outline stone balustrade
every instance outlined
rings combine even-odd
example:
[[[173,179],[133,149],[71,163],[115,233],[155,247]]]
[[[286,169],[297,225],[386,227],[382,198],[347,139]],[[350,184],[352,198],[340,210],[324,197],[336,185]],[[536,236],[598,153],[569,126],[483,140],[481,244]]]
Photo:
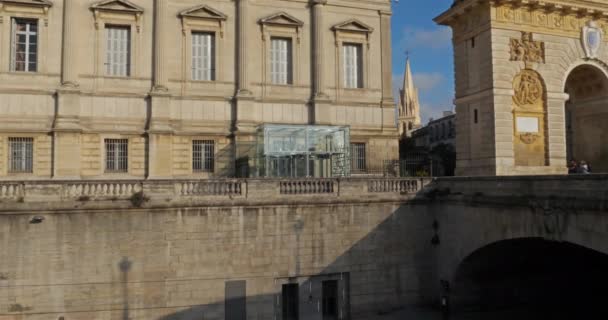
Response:
[[[6,183],[0,183],[0,200],[7,199],[19,199],[24,196],[23,195],[24,186],[22,183],[14,182],[8,182]]]
[[[229,196],[229,195],[238,196],[242,195],[243,189],[243,182],[239,180],[199,180],[197,181],[179,181],[175,182],[176,188],[176,194],[180,196],[198,196],[202,195]]]
[[[417,192],[420,188],[418,180],[412,179],[370,179],[368,182],[368,191],[372,193],[408,193]]]
[[[43,202],[48,210],[62,208],[120,207],[139,206],[170,206],[189,205],[206,206],[284,204],[282,203],[336,202],[379,201],[400,201],[413,198],[432,179],[356,178],[344,179],[234,179],[212,180],[169,180],[61,181],[50,180],[32,181],[0,181],[0,211],[15,210],[32,210],[39,207]]]
[[[335,191],[335,187],[337,180],[333,179],[303,179],[301,180],[285,180],[279,182],[280,194],[294,195],[315,194],[333,194]]]
[[[80,199],[87,197],[97,198],[102,197],[129,197],[138,192],[143,191],[142,183],[137,181],[125,181],[113,182],[104,181],[100,182],[86,182],[66,183],[63,187],[63,196],[66,198],[78,197]]]

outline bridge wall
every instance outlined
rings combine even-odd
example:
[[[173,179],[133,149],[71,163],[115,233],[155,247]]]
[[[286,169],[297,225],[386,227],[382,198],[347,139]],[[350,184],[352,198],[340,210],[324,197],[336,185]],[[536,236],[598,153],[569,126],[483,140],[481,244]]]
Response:
[[[286,181],[253,181],[211,182],[173,181],[108,183],[104,182],[45,182],[12,183],[4,183],[0,217],[0,320],[80,319],[85,320],[226,319],[227,284],[245,280],[247,319],[271,319],[280,314],[281,286],[285,283],[299,284],[301,311],[316,319],[321,301],[319,291],[314,288],[324,279],[347,279],[351,319],[378,319],[408,305],[429,300],[427,286],[434,283],[434,264],[431,243],[433,215],[426,208],[406,204],[425,181],[414,181],[410,191],[401,188],[406,182],[391,180],[375,185],[369,181],[308,180],[285,186]],[[44,206],[46,210],[29,210]]]
[[[608,175],[576,175],[570,176],[488,177],[462,178],[449,178],[436,180],[425,193],[439,226],[438,231],[440,242],[436,250],[436,257],[439,279],[453,280],[459,266],[465,258],[483,247],[503,240],[523,238],[541,238],[549,240],[568,242],[608,254]]]

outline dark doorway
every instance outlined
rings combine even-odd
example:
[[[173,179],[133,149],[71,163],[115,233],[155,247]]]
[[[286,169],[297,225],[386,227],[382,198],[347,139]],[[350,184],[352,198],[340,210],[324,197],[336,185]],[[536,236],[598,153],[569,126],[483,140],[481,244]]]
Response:
[[[282,320],[299,320],[299,296],[298,292],[299,290],[299,286],[296,282],[295,284],[284,284],[282,287]]]
[[[338,320],[338,312],[339,308],[338,303],[338,280],[327,280],[322,282],[322,310],[323,320]]]
[[[229,281],[225,283],[225,320],[247,320],[246,309],[246,281]]]

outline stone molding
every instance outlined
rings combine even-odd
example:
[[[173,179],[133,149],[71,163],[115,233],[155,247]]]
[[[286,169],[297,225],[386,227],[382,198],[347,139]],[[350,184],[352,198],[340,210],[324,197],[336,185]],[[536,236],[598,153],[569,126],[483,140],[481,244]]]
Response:
[[[182,23],[182,30],[185,34],[189,30],[204,26],[215,26],[216,24],[219,31],[219,35],[222,39],[224,36],[224,26],[228,16],[225,14],[207,5],[200,5],[180,12],[178,15],[181,19]]]
[[[46,203],[46,210],[53,210],[65,208],[74,209],[74,203],[80,203],[80,209],[119,208],[160,208],[168,206],[174,207],[182,205],[225,206],[245,205],[246,206],[291,203],[327,203],[380,202],[393,201],[397,203],[413,199],[423,188],[432,182],[432,178],[359,178],[337,179],[221,179],[217,180],[193,179],[143,180],[116,177],[116,179],[82,180],[58,180],[0,181],[0,211],[9,210],[17,212],[29,212],[34,207],[40,208],[40,203]],[[138,204],[134,204],[133,198],[139,196],[149,199]]]
[[[104,16],[111,17],[116,14],[121,15],[132,15],[136,23],[137,28],[137,32],[141,32],[141,16],[145,10],[129,1],[125,0],[105,0],[94,4],[89,8],[93,11],[95,20],[95,27],[99,30],[100,25],[103,21]]]

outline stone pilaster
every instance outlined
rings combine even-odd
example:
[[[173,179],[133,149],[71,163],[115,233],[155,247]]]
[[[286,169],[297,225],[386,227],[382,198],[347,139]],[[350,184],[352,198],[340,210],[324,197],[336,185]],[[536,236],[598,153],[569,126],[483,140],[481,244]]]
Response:
[[[77,49],[75,30],[78,26],[77,20],[78,14],[76,4],[77,0],[64,0],[63,6],[63,33],[62,54],[61,85],[57,92],[57,107],[53,130],[53,164],[53,177],[59,179],[80,179],[81,141],[80,110],[80,97],[79,84],[77,72],[78,68],[76,49]]]
[[[326,75],[325,71],[324,50],[324,40],[325,30],[323,17],[327,0],[312,0],[312,17],[313,21],[312,26],[313,66],[312,70],[313,74],[313,82],[312,87],[313,91],[311,107],[309,114],[309,123],[314,124],[327,124],[327,119],[330,118],[328,113],[330,108],[329,103],[331,102],[329,97],[325,92],[325,79]]]
[[[313,6],[313,25],[314,33],[313,31],[314,66],[313,70],[314,74],[314,82],[313,86],[314,90],[314,99],[326,100],[329,98],[325,93],[325,87],[324,80],[325,76],[324,71],[324,45],[323,47],[324,36],[323,13],[327,0],[313,0],[312,4]]]
[[[392,64],[391,29],[391,11],[379,11],[381,29],[380,27],[381,37],[381,52],[382,86],[382,103],[383,107],[394,108],[394,103],[395,105],[392,89]]]
[[[151,105],[150,120],[150,124],[148,130],[148,169],[147,178],[159,179],[172,177],[172,140],[173,130],[170,124],[170,119],[171,97],[168,87],[168,82],[166,74],[166,56],[165,52],[166,46],[166,31],[162,28],[167,25],[167,0],[154,0],[154,75],[153,87],[150,96]]]
[[[155,0],[154,13],[154,84],[153,91],[160,92],[168,92],[166,72],[165,71],[165,63],[166,59],[165,54],[166,40],[166,33],[162,27],[167,25],[166,16],[166,11],[167,0]]]
[[[252,92],[249,88],[250,85],[247,68],[248,64],[248,32],[247,28],[249,27],[249,0],[238,0],[238,67],[238,89],[237,96],[251,96]]]
[[[77,70],[78,65],[76,61],[77,56],[75,52],[77,48],[74,32],[78,28],[78,24],[76,20],[78,14],[76,6],[76,0],[64,0],[63,4],[64,8],[63,17],[63,46],[62,50],[63,54],[62,59],[62,87],[75,88],[79,87],[78,81]]]

